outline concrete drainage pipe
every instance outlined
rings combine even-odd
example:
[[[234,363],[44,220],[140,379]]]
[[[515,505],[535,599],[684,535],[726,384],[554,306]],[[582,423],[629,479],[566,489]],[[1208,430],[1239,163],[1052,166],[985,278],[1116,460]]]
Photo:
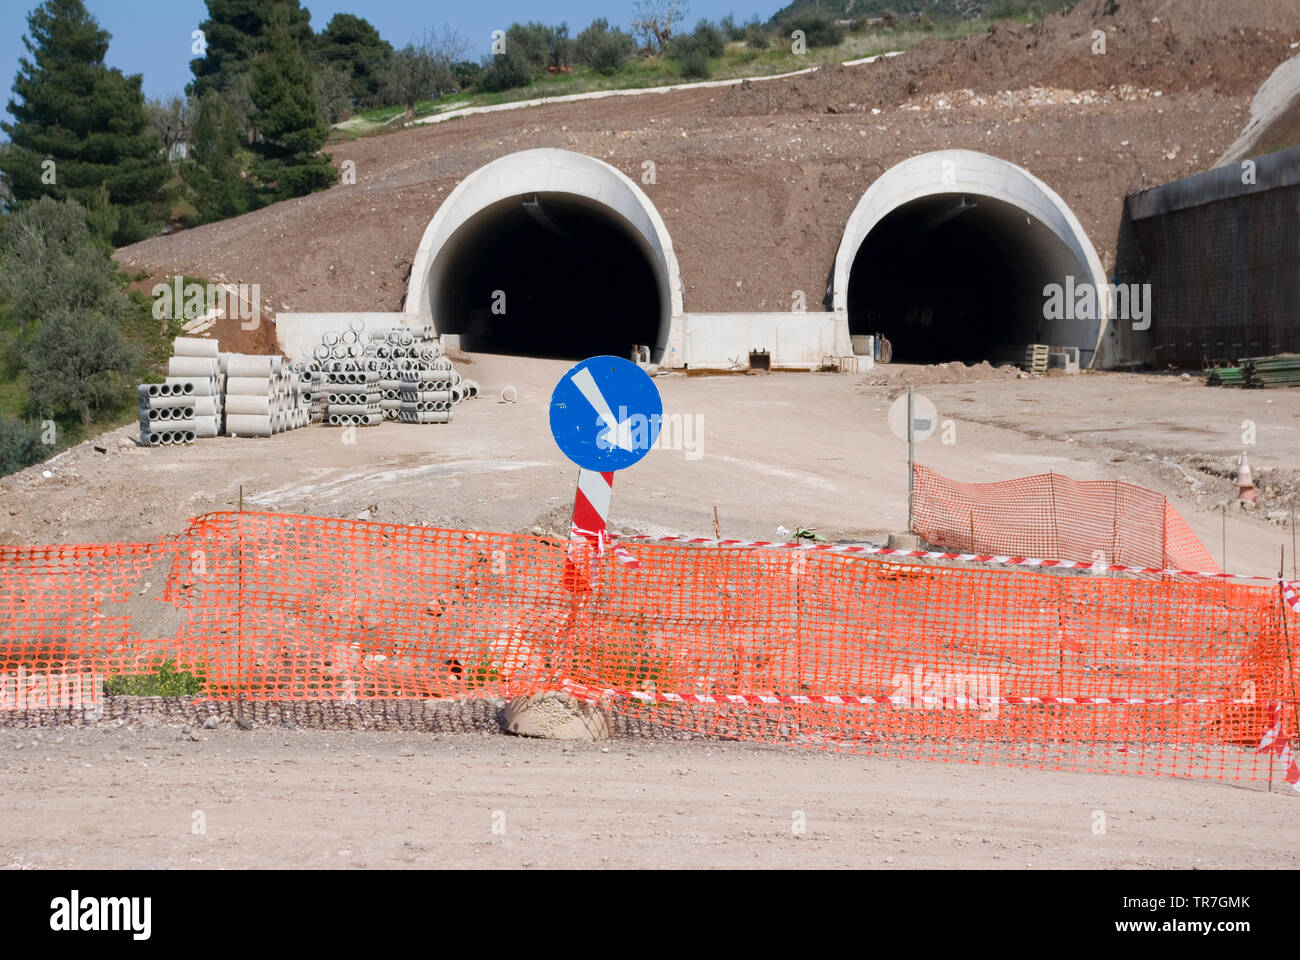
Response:
[[[268,377],[228,377],[225,392],[228,398],[233,395],[268,397],[272,395],[272,380]]]
[[[168,362],[168,377],[215,377],[219,371],[219,363],[217,359],[205,357],[172,356]]]
[[[232,436],[255,437],[268,437],[272,435],[272,421],[270,415],[257,415],[231,414],[226,415],[226,434]]]
[[[270,378],[280,374],[283,366],[283,358],[277,355],[256,355],[228,354],[226,372],[229,378]]]
[[[217,359],[219,355],[219,346],[218,341],[204,338],[186,337],[181,336],[174,339],[173,344],[173,355],[180,357],[191,357]]]
[[[269,416],[273,411],[274,401],[267,395],[232,394],[228,392],[225,407],[227,415],[240,415]]]
[[[173,395],[178,389],[182,392],[196,396],[215,396],[219,394],[216,376],[192,377],[174,377],[168,376],[164,385],[172,387]]]

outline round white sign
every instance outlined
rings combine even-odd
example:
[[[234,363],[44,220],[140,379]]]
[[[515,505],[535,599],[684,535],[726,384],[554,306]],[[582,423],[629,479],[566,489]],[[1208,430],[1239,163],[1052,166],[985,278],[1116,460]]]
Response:
[[[918,393],[913,395],[913,439],[917,442],[927,439],[934,433],[938,423],[938,413],[933,403],[923,395]],[[888,413],[888,420],[891,431],[898,439],[907,440],[908,393],[903,393],[892,404]]]

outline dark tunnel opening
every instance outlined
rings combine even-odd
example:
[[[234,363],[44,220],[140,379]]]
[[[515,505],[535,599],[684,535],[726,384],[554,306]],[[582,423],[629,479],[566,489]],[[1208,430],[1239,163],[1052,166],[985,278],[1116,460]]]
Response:
[[[1002,362],[1020,360],[1028,343],[1050,342],[1064,331],[1043,316],[1044,285],[1063,282],[1066,274],[1085,275],[1064,243],[1043,224],[1012,204],[981,196],[946,194],[923,197],[897,207],[876,224],[862,241],[851,268],[846,296],[850,334],[882,334],[892,343],[894,362]]]
[[[606,353],[627,358],[634,344],[662,348],[667,321],[666,284],[646,243],[621,216],[594,200],[570,194],[545,193],[517,196],[485,207],[463,224],[442,247],[431,272],[431,300],[438,332],[460,335],[462,348],[470,351],[577,360]]]

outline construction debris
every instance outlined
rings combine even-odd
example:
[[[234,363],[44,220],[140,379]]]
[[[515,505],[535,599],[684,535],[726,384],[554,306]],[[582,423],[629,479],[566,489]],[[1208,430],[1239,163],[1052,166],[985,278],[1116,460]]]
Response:
[[[1300,386],[1300,354],[1280,354],[1269,356],[1240,359],[1237,366],[1221,366],[1205,370],[1207,386],[1240,386],[1250,388],[1289,387]]]
[[[1026,349],[1025,357],[1022,365],[1024,370],[1029,373],[1042,375],[1046,373],[1048,367],[1050,348],[1047,344],[1029,344]]]

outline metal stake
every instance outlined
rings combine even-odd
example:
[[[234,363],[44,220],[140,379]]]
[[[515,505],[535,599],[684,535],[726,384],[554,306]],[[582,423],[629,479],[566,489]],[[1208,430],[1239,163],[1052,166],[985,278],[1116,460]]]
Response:
[[[907,529],[909,533],[914,533],[914,516],[913,512],[914,492],[914,386],[909,386],[908,391],[907,422],[908,457],[908,522]]]

